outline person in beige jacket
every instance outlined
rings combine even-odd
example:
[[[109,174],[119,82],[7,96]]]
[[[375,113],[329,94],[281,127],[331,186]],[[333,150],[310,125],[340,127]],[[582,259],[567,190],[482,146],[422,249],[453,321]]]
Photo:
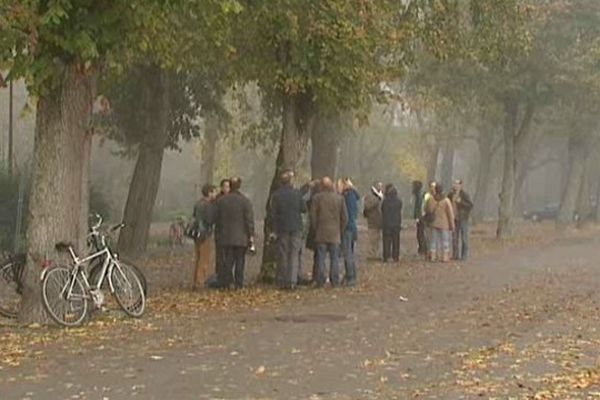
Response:
[[[455,229],[455,218],[452,204],[450,200],[444,195],[442,186],[438,184],[435,188],[435,195],[429,198],[426,204],[426,219],[431,229],[430,252],[429,256],[431,261],[441,260],[443,262],[450,262],[452,237],[452,233]]]

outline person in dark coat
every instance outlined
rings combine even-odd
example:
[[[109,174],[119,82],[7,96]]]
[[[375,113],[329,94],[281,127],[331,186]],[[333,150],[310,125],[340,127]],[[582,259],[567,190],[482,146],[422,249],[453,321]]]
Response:
[[[302,245],[303,224],[302,219],[302,214],[306,212],[306,204],[300,191],[294,188],[292,184],[293,171],[285,171],[281,177],[281,187],[275,191],[272,196],[269,210],[273,228],[273,234],[277,244],[277,251],[278,255],[277,260],[278,267],[277,276],[277,283],[281,288],[290,289],[294,289],[298,282],[298,278],[300,267],[300,257]]]
[[[255,232],[254,223],[253,207],[250,201],[245,195],[240,192],[242,182],[240,178],[232,178],[230,183],[231,187],[230,193],[220,198],[216,203],[216,223],[219,234],[219,243],[223,250],[224,256],[224,270],[219,280],[225,288],[229,287],[233,281],[236,288],[242,288],[244,284],[245,257],[249,246],[253,245]]]
[[[425,256],[428,254],[428,248],[426,232],[426,222],[425,222],[422,214],[423,206],[423,183],[420,181],[412,181],[412,193],[414,197],[414,212],[413,216],[417,223],[417,232],[418,254]]]
[[[355,286],[357,279],[356,264],[354,252],[355,244],[357,237],[357,220],[360,200],[360,196],[349,178],[343,178],[341,185],[341,189],[347,212],[347,223],[342,235],[342,250],[344,258],[345,268],[344,284],[349,287]]]
[[[225,271],[225,259],[224,252],[219,240],[219,227],[215,225],[214,228],[215,260],[215,272],[216,278],[210,278],[207,282],[208,287],[217,289],[225,286],[224,277],[228,275]],[[230,179],[222,179],[220,183],[220,190],[216,197],[215,202],[230,192]]]
[[[453,259],[465,261],[468,259],[469,251],[469,220],[471,211],[473,207],[473,203],[468,193],[463,190],[463,184],[462,180],[456,180],[453,185],[453,188],[448,196],[452,203],[455,219],[455,226],[456,228],[453,232]]]
[[[310,214],[312,207],[313,201],[316,195],[320,192],[321,188],[321,184],[320,180],[314,180],[309,182],[304,189],[304,194],[309,215],[308,222],[308,228],[306,234],[305,244],[305,248],[313,252],[313,265],[311,279],[312,282],[316,282],[318,261],[317,256],[317,250],[315,240],[315,228],[310,218]]]
[[[340,283],[339,270],[339,249],[341,242],[342,233],[345,229],[348,220],[347,209],[345,205],[343,197],[334,191],[332,179],[328,177],[323,177],[321,184],[321,192],[315,196],[312,202],[310,213],[311,223],[313,225],[315,234],[314,238],[317,250],[317,273],[316,282],[318,287],[322,287],[325,283],[325,258],[328,253],[330,257],[330,282],[333,287],[337,287]]]
[[[383,261],[387,263],[391,256],[394,262],[398,262],[400,255],[400,233],[402,221],[402,209],[403,205],[401,200],[398,196],[397,190],[392,186],[386,193],[385,197],[382,204],[383,234]]]

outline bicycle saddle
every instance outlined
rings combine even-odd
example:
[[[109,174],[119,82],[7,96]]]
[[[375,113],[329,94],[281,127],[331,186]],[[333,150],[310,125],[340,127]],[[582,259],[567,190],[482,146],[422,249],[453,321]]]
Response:
[[[60,243],[56,243],[55,246],[56,251],[60,252],[64,252],[69,250],[69,248],[73,248],[75,246],[70,242],[58,242]]]

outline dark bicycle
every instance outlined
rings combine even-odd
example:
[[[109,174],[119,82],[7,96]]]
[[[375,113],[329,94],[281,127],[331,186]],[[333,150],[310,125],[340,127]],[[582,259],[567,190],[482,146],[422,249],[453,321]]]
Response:
[[[5,261],[1,264],[0,271],[0,315],[10,318],[16,318],[17,316],[23,289],[22,280],[26,258],[25,254],[18,254],[16,255],[9,255]]]

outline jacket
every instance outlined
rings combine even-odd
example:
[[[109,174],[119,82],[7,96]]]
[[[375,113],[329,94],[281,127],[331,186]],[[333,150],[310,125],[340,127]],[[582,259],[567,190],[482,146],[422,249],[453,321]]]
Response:
[[[214,204],[205,198],[201,198],[194,206],[193,213],[193,218],[198,224],[206,229],[206,233],[211,233],[213,224],[214,224],[215,210]]]
[[[300,191],[294,188],[290,185],[284,185],[274,192],[271,199],[270,210],[270,214],[273,230],[278,235],[303,231],[302,213],[306,213],[306,205],[303,197]]]
[[[403,204],[401,200],[398,196],[396,190],[391,190],[385,197],[382,204],[383,229],[391,229],[400,228],[402,223],[402,210]]]
[[[451,201],[447,198],[437,199],[435,197],[431,196],[427,202],[426,207],[427,212],[433,214],[433,221],[428,225],[432,228],[448,231],[455,231],[455,221],[453,209]]]
[[[315,244],[341,244],[341,236],[348,222],[348,215],[346,205],[343,197],[331,190],[319,192],[313,199],[311,206],[311,223],[314,228],[315,235],[314,240]]]
[[[448,197],[452,201],[453,209],[455,215],[455,219],[461,222],[465,222],[469,220],[471,211],[473,207],[473,204],[469,195],[465,191],[461,190],[458,194],[451,192]]]
[[[348,216],[345,231],[349,231],[354,233],[356,236],[357,232],[357,219],[359,210],[360,196],[358,192],[354,189],[348,189],[343,192],[343,195]]]
[[[363,214],[367,220],[367,224],[369,229],[382,229],[382,212],[381,208],[382,202],[380,198],[376,195],[373,192],[364,197],[364,209]]]
[[[217,227],[219,234],[218,240],[220,246],[230,246],[247,247],[249,243],[250,238],[254,236],[254,218],[252,205],[249,199],[239,191],[232,191],[227,195],[221,197],[216,203],[216,214],[215,218]]]

